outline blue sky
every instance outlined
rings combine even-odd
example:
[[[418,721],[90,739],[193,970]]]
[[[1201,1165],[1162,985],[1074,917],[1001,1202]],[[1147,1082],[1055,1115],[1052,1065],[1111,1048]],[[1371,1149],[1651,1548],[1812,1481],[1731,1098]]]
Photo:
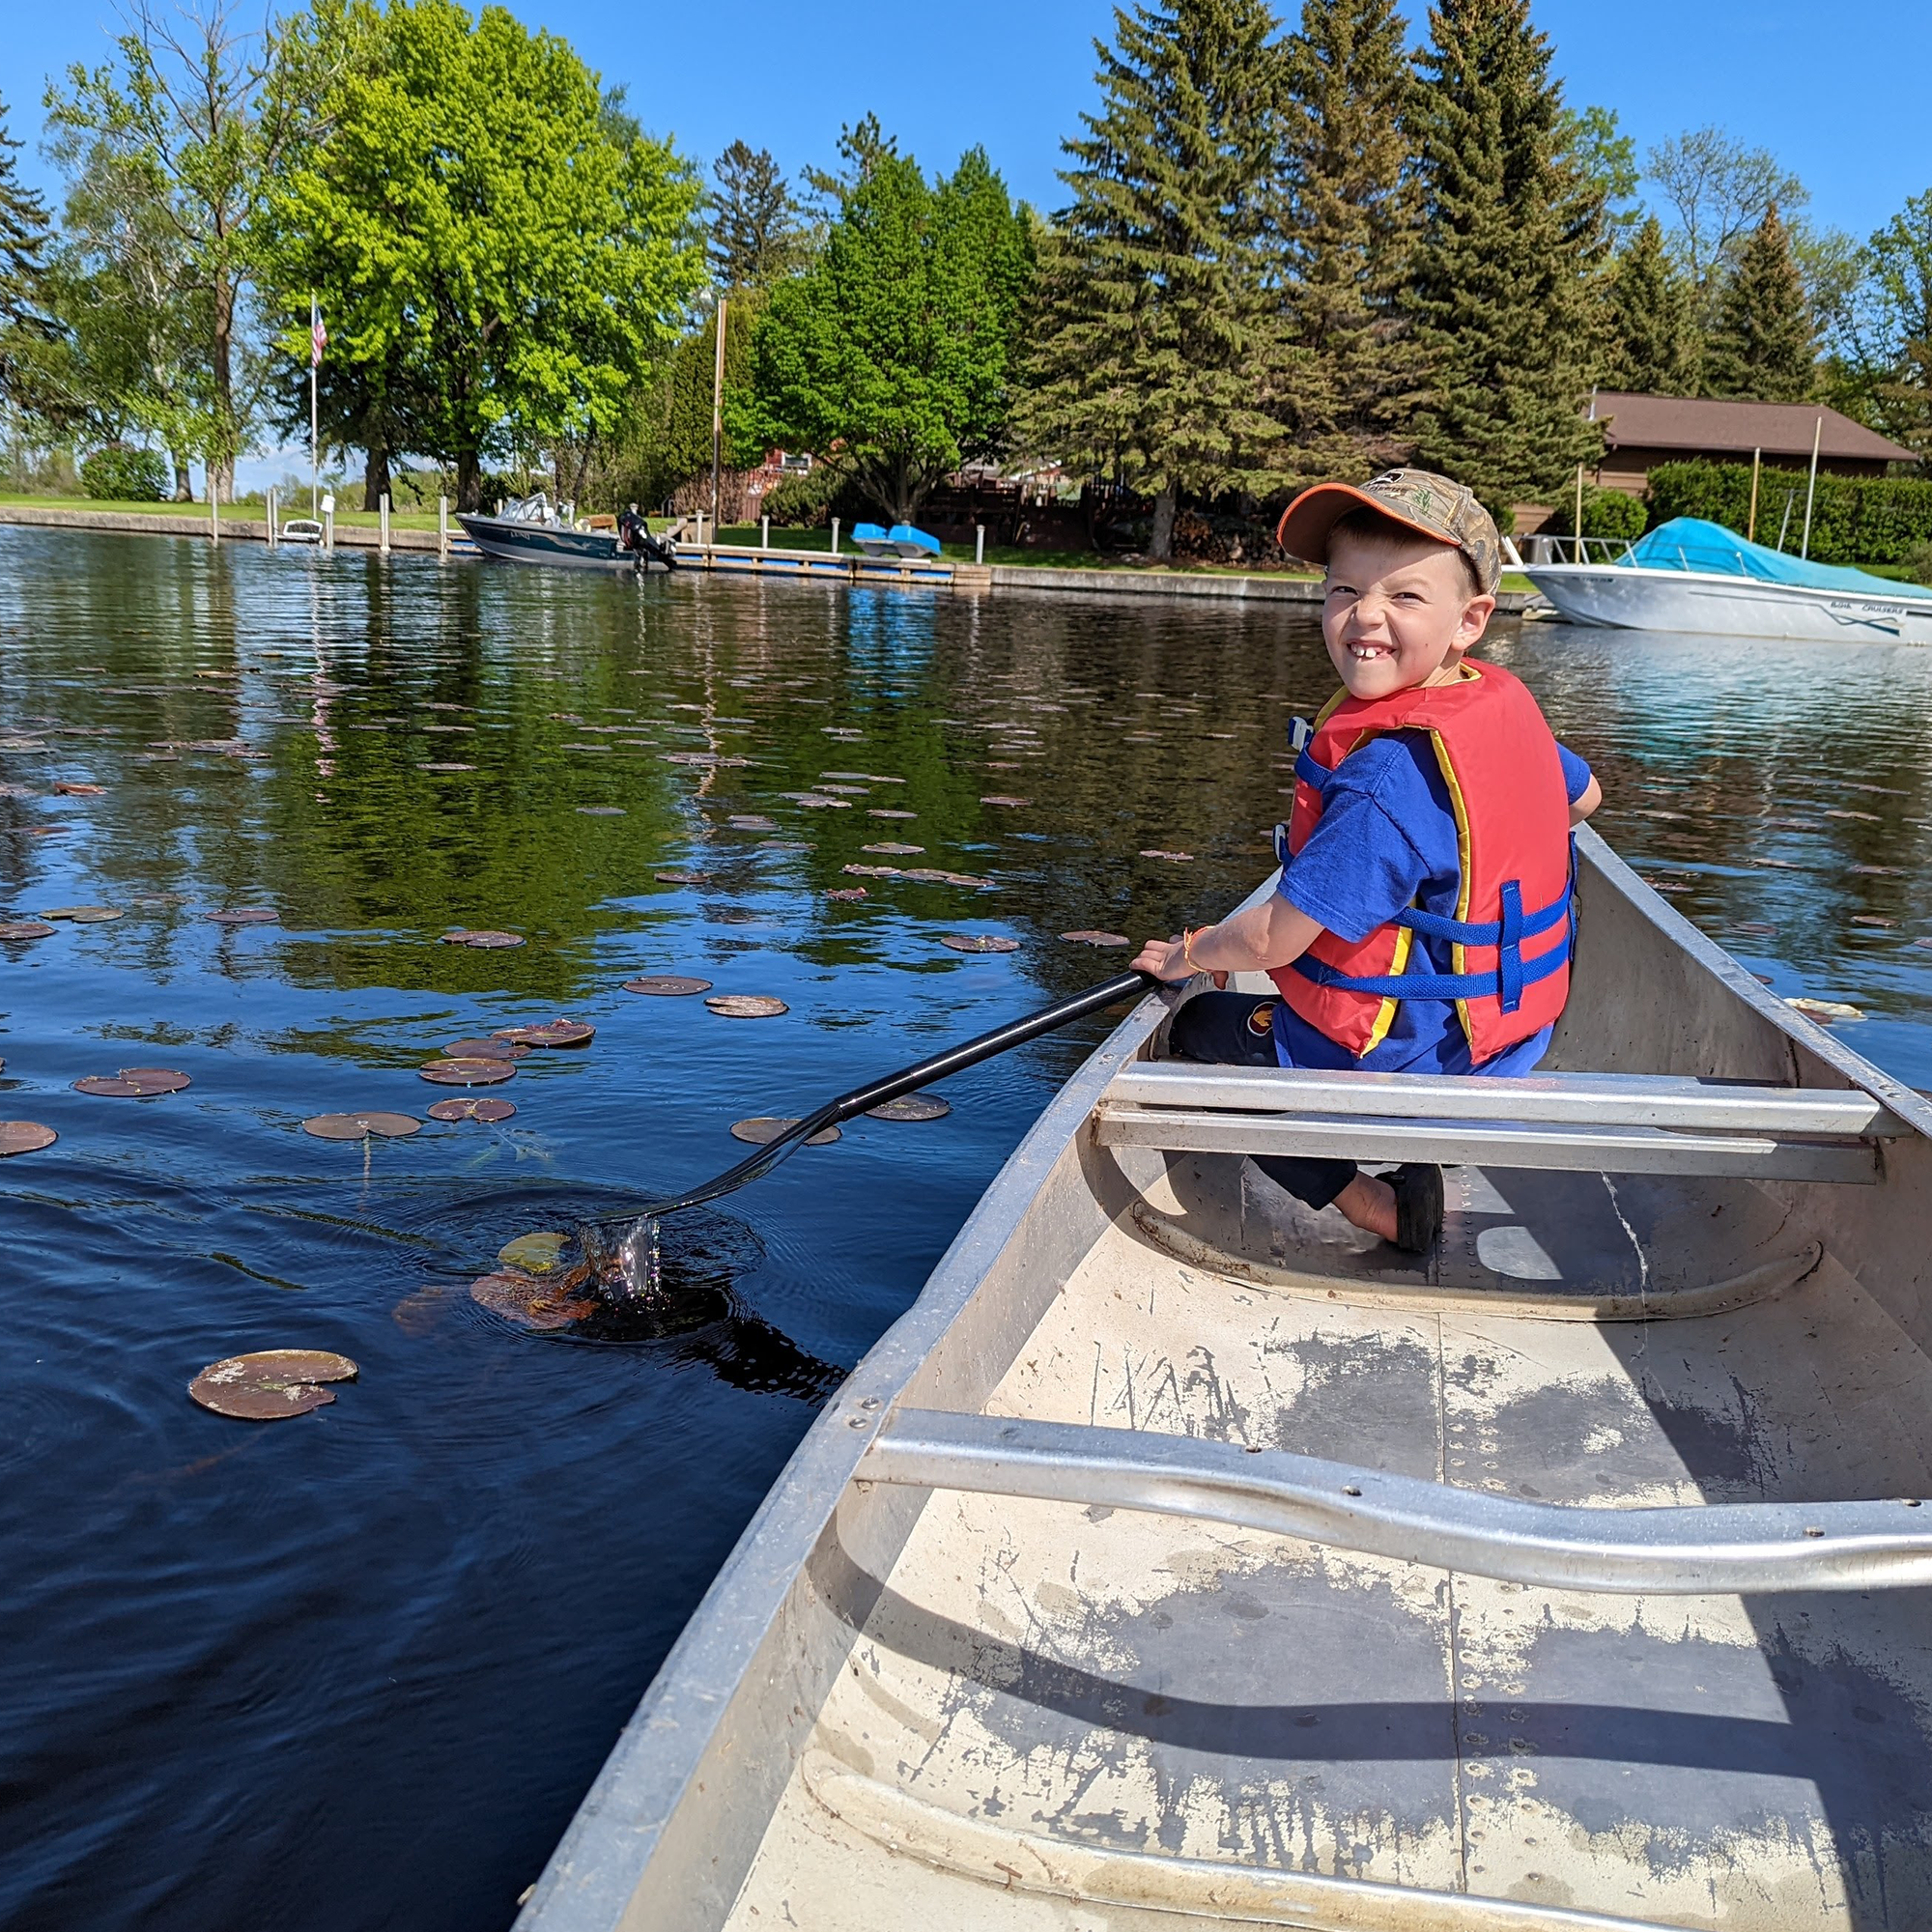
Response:
[[[570,39],[609,82],[624,82],[642,121],[706,161],[736,136],[771,149],[788,170],[831,159],[839,126],[873,109],[926,164],[950,166],[966,145],[983,143],[1015,190],[1048,208],[1058,203],[1058,141],[1094,99],[1092,37],[1109,31],[1113,9],[1099,0],[979,0],[970,8],[799,7],[794,0],[733,0],[729,7],[578,0],[516,0],[513,12]],[[1572,103],[1612,106],[1640,145],[1711,122],[1774,152],[1811,187],[1811,218],[1864,236],[1932,180],[1921,89],[1932,65],[1932,6],[1925,0],[1849,0],[1833,8],[1763,0],[1538,0],[1535,18],[1553,40]],[[14,135],[38,144],[41,98],[50,71],[104,56],[115,16],[112,0],[71,0],[58,7],[13,0],[0,48],[0,85]],[[30,151],[26,171],[50,185],[45,165]]]

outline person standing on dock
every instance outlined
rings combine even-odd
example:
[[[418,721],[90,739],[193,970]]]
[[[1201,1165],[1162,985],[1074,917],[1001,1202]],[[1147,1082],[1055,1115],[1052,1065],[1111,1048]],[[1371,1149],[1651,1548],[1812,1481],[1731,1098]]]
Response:
[[[1312,726],[1295,720],[1296,781],[1292,820],[1276,832],[1280,880],[1267,901],[1170,940],[1149,940],[1133,964],[1168,981],[1208,973],[1217,990],[1187,1001],[1174,1016],[1170,1051],[1193,1062],[1441,1074],[1525,1075],[1541,1061],[1567,995],[1572,940],[1570,832],[1601,804],[1601,790],[1586,762],[1557,744],[1529,691],[1500,667],[1467,661],[1494,611],[1502,547],[1493,522],[1466,488],[1426,471],[1391,470],[1359,487],[1331,482],[1304,491],[1284,513],[1278,538],[1289,553],[1324,565],[1323,640],[1344,687]],[[1260,1169],[1314,1209],[1334,1205],[1352,1224],[1412,1252],[1428,1251],[1440,1234],[1443,1195],[1439,1167],[1406,1164],[1388,1180],[1365,1175],[1350,1160],[1262,1156]],[[1266,972],[1277,991],[1261,998],[1220,990],[1236,972]]]

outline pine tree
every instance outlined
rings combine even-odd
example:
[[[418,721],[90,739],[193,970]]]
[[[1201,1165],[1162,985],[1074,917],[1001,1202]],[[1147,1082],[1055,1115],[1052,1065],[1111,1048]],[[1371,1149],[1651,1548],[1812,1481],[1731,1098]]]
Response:
[[[1431,41],[1413,105],[1425,226],[1410,307],[1434,365],[1429,403],[1416,421],[1417,459],[1464,482],[1503,520],[1516,500],[1548,498],[1599,446],[1599,433],[1583,417],[1592,332],[1587,310],[1591,270],[1605,247],[1603,188],[1569,155],[1548,41],[1529,24],[1528,0],[1444,0],[1430,12]]]
[[[713,166],[718,189],[708,198],[711,212],[710,256],[715,275],[727,292],[767,287],[794,267],[801,252],[796,205],[781,171],[768,150],[752,151],[744,141],[733,141]]]
[[[1609,275],[1607,323],[1610,336],[1603,374],[1605,385],[1632,391],[1680,396],[1696,394],[1701,345],[1694,323],[1695,290],[1669,256],[1660,220],[1649,214],[1617,256]]]
[[[1706,358],[1705,385],[1708,395],[1774,401],[1804,401],[1812,395],[1816,380],[1817,344],[1811,312],[1792,252],[1789,234],[1774,201],[1740,252],[1719,298],[1718,319]]]
[[[17,182],[15,156],[22,144],[8,134],[6,103],[0,99],[0,397],[8,393],[14,359],[9,338],[35,337],[43,339],[55,332],[43,309],[49,270],[43,255],[51,239],[44,201]]]
[[[1416,237],[1406,109],[1413,78],[1395,0],[1304,0],[1300,28],[1285,44],[1285,216],[1288,260],[1287,299],[1292,339],[1310,354],[1310,365],[1300,383],[1297,456],[1308,472],[1357,478],[1406,459],[1408,424],[1422,396],[1423,358],[1399,304],[1408,279]]]
[[[1263,0],[1172,0],[1116,11],[1115,45],[1096,45],[1104,105],[1064,148],[1072,164],[1062,176],[1074,196],[1043,251],[1033,378],[1020,427],[1034,446],[1154,494],[1151,554],[1167,557],[1179,493],[1264,492],[1284,479],[1279,404],[1288,369],[1269,218],[1280,157],[1278,21]]]

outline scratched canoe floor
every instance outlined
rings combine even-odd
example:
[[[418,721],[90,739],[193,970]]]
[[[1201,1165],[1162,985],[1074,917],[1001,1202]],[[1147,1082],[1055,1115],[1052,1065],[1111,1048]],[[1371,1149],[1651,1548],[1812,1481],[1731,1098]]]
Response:
[[[1060,939],[1081,927],[1142,935],[1212,915],[1254,882],[1287,778],[1280,727],[1329,689],[1318,639],[1282,611],[1103,599],[989,598],[589,576],[0,529],[0,916],[98,904],[123,916],[0,948],[0,1115],[52,1125],[55,1147],[3,1162],[8,1346],[1,1357],[0,1926],[479,1929],[505,1925],[653,1670],[826,1390],[908,1302],[985,1182],[1102,1023],[951,1082],[946,1121],[859,1123],[724,1206],[675,1332],[635,1349],[593,1349],[514,1333],[466,1293],[510,1235],[703,1178],[739,1154],[732,1120],[789,1111],[1114,971],[1125,956]],[[1634,638],[1530,625],[1494,642],[1605,781],[1609,838],[1776,989],[1858,1006],[1847,1039],[1916,1085],[1932,1088],[1931,652]],[[370,1107],[420,1115],[441,1094],[414,1071],[444,1041],[564,1013],[599,1029],[584,1052],[533,1054],[499,1093],[518,1114],[364,1147],[304,1136],[303,1117]],[[217,1356],[279,1345],[341,1350],[362,1366],[329,1408],[270,1427],[220,1420],[188,1404],[185,1383]],[[690,973],[791,1009],[755,1022],[621,989],[646,973]],[[128,1065],[179,1068],[193,1085],[155,1100],[92,1097],[71,1083]],[[477,952],[439,942],[452,926],[519,931],[520,949]],[[1011,937],[1012,952],[958,953],[943,934]],[[223,926],[209,911],[269,907],[275,923]]]

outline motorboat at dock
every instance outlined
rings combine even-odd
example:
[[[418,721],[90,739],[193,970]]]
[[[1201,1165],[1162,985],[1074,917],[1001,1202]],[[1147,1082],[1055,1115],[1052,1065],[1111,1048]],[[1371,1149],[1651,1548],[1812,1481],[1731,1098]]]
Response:
[[[630,546],[616,530],[579,528],[554,506],[543,493],[505,504],[495,517],[473,512],[457,512],[456,520],[485,557],[499,561],[577,568],[674,568],[677,562],[674,538],[658,539],[640,528]]]
[[[1577,836],[1578,957],[1546,1071],[1517,1080],[1203,1067],[1164,1057],[1172,994],[1146,999],[1069,1080],[998,1175],[921,1293],[816,1418],[627,1726],[517,1922],[524,1932],[793,1925],[881,1932],[916,1925],[1160,1932],[1180,1918],[1383,1932],[1918,1932],[1932,1918],[1932,1105],[1792,1010],[1659,897],[1586,828]],[[1410,1257],[1291,1199],[1246,1161],[1260,1151],[1445,1163],[1449,1210],[1437,1250]]]

